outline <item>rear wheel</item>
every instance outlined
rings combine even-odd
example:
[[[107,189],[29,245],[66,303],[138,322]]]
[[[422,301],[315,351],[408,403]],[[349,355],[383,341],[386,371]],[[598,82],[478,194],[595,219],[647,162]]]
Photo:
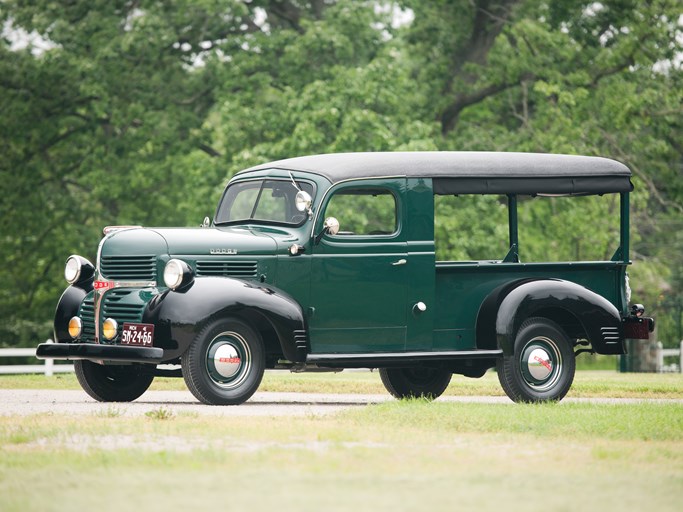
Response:
[[[431,368],[384,368],[379,370],[380,377],[386,389],[395,397],[400,399],[405,398],[414,398],[421,397],[429,399],[433,399],[437,398],[445,391],[449,384],[453,373],[444,370]]]
[[[259,334],[247,324],[237,319],[225,319],[212,323],[199,333],[190,347],[181,358],[182,373],[188,388],[199,401],[211,405],[235,405],[243,403],[250,398],[259,386],[265,370],[265,352],[263,342]]]
[[[146,372],[139,367],[125,365],[102,365],[86,360],[76,360],[74,364],[75,372],[80,385],[88,395],[99,401],[106,402],[126,402],[135,400],[139,397],[148,389],[154,378],[153,372]]]
[[[575,357],[571,341],[564,332],[556,323],[544,318],[531,318],[522,323],[516,336],[513,354],[499,359],[497,366],[498,378],[506,394],[515,402],[528,402],[559,401],[566,395],[572,384],[575,372]]]

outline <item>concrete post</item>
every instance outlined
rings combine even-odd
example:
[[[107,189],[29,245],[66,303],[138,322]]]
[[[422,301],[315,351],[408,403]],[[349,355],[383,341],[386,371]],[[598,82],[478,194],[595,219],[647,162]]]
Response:
[[[52,359],[46,359],[44,364],[45,368],[44,372],[45,376],[53,376],[54,372],[54,360]],[[47,342],[45,343],[54,343],[54,341],[50,339],[49,339],[45,341]]]
[[[661,341],[656,342],[656,371],[657,373],[661,373],[663,371],[664,363],[663,345]]]

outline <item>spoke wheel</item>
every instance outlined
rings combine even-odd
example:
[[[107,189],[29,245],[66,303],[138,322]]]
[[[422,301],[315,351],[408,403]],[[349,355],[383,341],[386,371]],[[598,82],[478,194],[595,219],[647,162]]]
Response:
[[[148,389],[154,378],[152,371],[144,372],[141,367],[116,365],[107,366],[98,364],[87,360],[76,360],[74,364],[75,372],[80,385],[88,395],[99,401],[106,402],[128,402],[137,399]]]
[[[387,391],[395,397],[400,399],[407,398],[415,398],[420,397],[430,399],[438,398],[445,391],[449,384],[453,373],[444,370],[431,368],[418,368],[384,368],[379,370],[380,377]]]
[[[506,393],[514,402],[558,401],[565,396],[572,384],[575,372],[575,358],[571,342],[565,333],[555,322],[542,318],[530,318],[520,326],[514,343],[514,354],[502,358],[498,361],[497,368],[499,380]]]
[[[265,368],[265,360],[263,343],[259,334],[248,325],[236,318],[215,322],[200,332],[190,347],[182,357],[181,362],[183,376],[188,387],[195,397],[204,403],[212,405],[236,405],[242,403],[252,396],[260,384]]]

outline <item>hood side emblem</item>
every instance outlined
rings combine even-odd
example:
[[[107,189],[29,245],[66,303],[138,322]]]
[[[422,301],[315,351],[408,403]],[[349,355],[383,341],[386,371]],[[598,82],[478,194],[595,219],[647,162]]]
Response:
[[[209,250],[210,254],[215,255],[235,255],[237,254],[237,250],[233,249],[217,248],[215,249],[211,249]]]

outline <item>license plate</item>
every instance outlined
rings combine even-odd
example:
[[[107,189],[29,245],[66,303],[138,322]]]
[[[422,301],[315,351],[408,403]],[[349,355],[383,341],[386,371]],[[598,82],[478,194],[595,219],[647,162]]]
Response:
[[[150,347],[153,345],[154,329],[154,324],[128,323],[124,323],[121,336],[121,344],[126,345],[133,345]]]

